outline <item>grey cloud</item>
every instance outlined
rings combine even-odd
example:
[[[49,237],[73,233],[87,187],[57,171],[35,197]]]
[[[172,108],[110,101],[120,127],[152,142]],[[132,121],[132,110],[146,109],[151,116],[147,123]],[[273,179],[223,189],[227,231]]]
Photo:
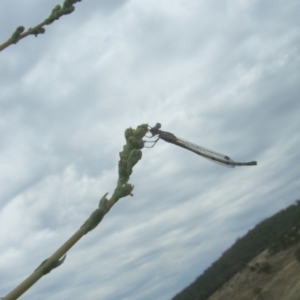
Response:
[[[117,174],[118,153],[124,144],[124,129],[143,123],[162,122],[162,128],[190,141],[230,156],[235,160],[258,160],[258,167],[227,169],[170,144],[159,141],[154,148],[143,150],[143,158],[135,167],[130,182],[135,185],[134,197],[121,199],[105,218],[97,229],[90,233],[69,252],[66,262],[24,295],[24,299],[82,299],[93,299],[100,295],[108,299],[167,299],[190,283],[240,236],[263,219],[295,201],[299,196],[297,163],[299,138],[298,129],[299,33],[295,1],[268,3],[246,3],[237,1],[230,4],[221,1],[174,3],[149,1],[137,2],[132,1],[90,2],[82,1],[76,5],[76,11],[48,27],[46,34],[35,39],[31,37],[1,52],[0,139],[1,227],[10,229],[2,231],[0,248],[14,271],[0,261],[1,295],[17,284],[33,269],[78,228],[97,206],[100,197],[106,192],[112,194]],[[31,1],[25,15],[21,6],[13,14],[14,3],[3,3],[0,38],[4,41],[19,22],[28,27],[50,11],[57,2],[49,2],[37,10],[39,3]],[[115,282],[120,288],[118,293],[114,288]]]

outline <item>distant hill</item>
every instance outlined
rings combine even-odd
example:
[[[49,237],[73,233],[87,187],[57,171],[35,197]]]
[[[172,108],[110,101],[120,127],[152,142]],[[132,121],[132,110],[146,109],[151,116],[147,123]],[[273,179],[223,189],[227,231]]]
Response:
[[[216,261],[197,278],[194,282],[172,298],[171,300],[206,300],[239,272],[241,272],[247,268],[247,264],[268,248],[269,255],[274,255],[280,251],[288,248],[296,244],[300,241],[300,200],[297,200],[294,204],[258,224],[244,236],[236,241],[231,248],[225,251],[217,261]]]
[[[295,256],[296,249],[300,249],[298,245],[294,245],[285,250],[278,252],[274,255],[270,256],[267,249],[252,260],[245,269],[234,276],[221,288],[208,298],[208,300],[300,300],[300,266],[299,261]]]

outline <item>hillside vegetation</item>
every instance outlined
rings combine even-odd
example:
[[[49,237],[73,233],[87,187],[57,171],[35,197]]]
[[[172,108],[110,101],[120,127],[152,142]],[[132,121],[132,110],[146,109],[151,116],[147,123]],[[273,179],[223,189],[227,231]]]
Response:
[[[195,282],[173,297],[172,300],[206,300],[217,291],[236,274],[250,267],[248,265],[253,259],[266,250],[269,256],[274,256],[280,251],[291,247],[300,241],[300,199],[296,203],[281,211],[269,218],[261,222],[257,225],[244,236],[236,241],[231,248],[225,251],[218,260],[211,265],[207,270],[195,280]],[[258,299],[263,299],[261,294],[260,287],[256,290]],[[266,265],[265,274],[270,266]],[[255,271],[255,265],[252,265],[253,271]]]

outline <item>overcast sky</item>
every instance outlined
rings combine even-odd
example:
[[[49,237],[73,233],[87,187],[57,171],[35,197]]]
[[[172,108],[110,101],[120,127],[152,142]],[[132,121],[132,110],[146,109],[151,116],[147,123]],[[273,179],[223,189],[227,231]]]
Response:
[[[134,168],[130,183],[134,185],[134,196],[121,199],[97,227],[70,250],[63,265],[43,278],[23,296],[24,300],[51,299],[168,300],[192,282],[240,237],[259,222],[300,199],[300,129],[300,37],[299,0],[246,1],[242,0],[134,0],[92,1],[77,2],[75,12],[48,26],[44,35],[28,37],[0,52],[0,296],[4,296],[27,277],[45,259],[78,229],[98,204],[99,199],[108,191],[111,196],[116,184],[119,153],[125,143],[124,129],[146,123],[153,126],[158,122],[162,123],[162,128],[192,142],[225,154],[237,161],[258,160],[258,166],[229,168],[218,165],[174,145],[159,141],[154,148],[143,150],[143,158]],[[0,6],[0,42],[6,41],[18,25],[32,27],[45,19],[59,1],[17,0],[2,0]]]

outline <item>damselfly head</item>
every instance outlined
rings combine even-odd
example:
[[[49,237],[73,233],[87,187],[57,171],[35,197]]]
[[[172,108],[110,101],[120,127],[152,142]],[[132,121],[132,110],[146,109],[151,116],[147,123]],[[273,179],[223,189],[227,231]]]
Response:
[[[161,124],[159,123],[158,122],[155,126],[155,128],[160,129],[161,128]]]
[[[150,130],[149,131],[151,132],[152,136],[157,135],[159,132],[160,127],[161,129],[161,125],[162,124],[158,123],[153,127],[148,126],[150,127]]]

